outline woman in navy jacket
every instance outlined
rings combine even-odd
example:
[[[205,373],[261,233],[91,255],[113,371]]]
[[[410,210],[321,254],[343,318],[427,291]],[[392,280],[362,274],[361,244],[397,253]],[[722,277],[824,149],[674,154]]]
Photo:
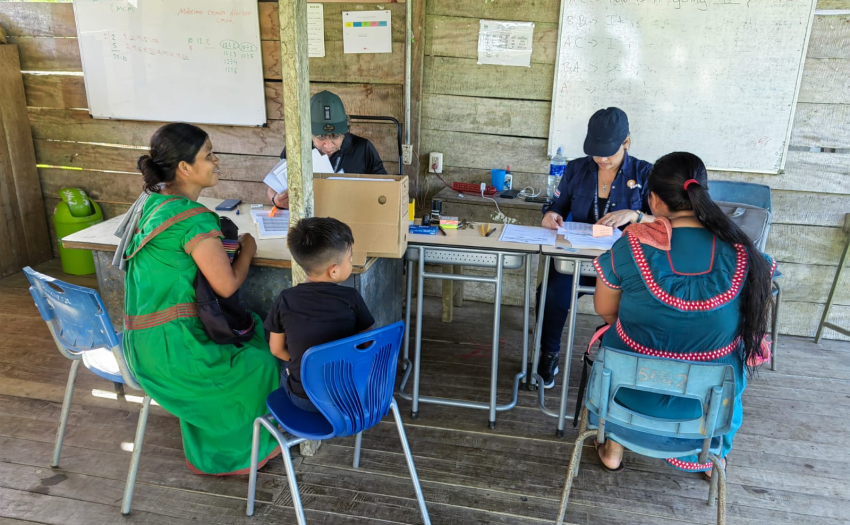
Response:
[[[563,226],[564,220],[618,227],[631,223],[650,222],[655,219],[649,214],[647,180],[652,164],[629,156],[630,136],[627,116],[621,109],[613,107],[597,111],[589,120],[588,131],[584,144],[584,151],[589,156],[569,161],[552,203],[544,208],[542,226],[553,229]],[[573,276],[560,274],[550,267],[541,337],[541,358],[538,370],[546,388],[552,387],[558,368],[561,336],[569,311]],[[584,278],[589,280],[586,285],[594,285],[594,278]]]

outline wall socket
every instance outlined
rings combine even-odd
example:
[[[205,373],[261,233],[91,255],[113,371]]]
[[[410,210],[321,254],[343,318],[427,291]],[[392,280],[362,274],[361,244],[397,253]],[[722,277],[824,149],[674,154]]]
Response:
[[[443,154],[436,152],[431,152],[429,156],[428,173],[434,173],[441,174],[443,171]]]
[[[403,163],[405,165],[411,165],[413,160],[413,145],[409,144],[402,145]]]

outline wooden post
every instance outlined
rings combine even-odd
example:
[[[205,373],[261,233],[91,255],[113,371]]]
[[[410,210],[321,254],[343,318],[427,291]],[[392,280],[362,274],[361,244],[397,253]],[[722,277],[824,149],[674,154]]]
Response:
[[[52,254],[29,120],[17,46],[0,43],[0,277],[20,271],[24,266],[37,264],[50,259]],[[4,41],[4,35],[0,34],[0,42]]]
[[[282,87],[286,138],[286,149],[288,172],[290,228],[302,219],[313,216],[314,210],[313,190],[312,141],[309,99],[310,98],[306,0],[279,0]],[[292,283],[296,285],[306,281],[304,270],[293,261],[292,266]]]
[[[290,228],[302,219],[313,216],[314,208],[313,192],[312,139],[309,100],[310,96],[307,27],[307,0],[279,0],[279,9],[281,56],[281,68],[289,191]],[[300,444],[300,451],[303,456],[313,456],[322,442],[309,440]],[[292,280],[293,286],[306,281],[306,273],[296,262],[292,260]]]

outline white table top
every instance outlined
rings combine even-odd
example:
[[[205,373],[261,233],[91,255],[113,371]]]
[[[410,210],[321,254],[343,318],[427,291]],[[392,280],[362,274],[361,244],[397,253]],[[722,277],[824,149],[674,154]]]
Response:
[[[538,253],[541,245],[498,241],[505,225],[496,223],[490,223],[490,229],[496,228],[495,232],[488,237],[482,236],[478,229],[478,223],[469,223],[473,226],[464,230],[443,228],[447,235],[439,233],[435,235],[415,234],[408,234],[408,244],[417,245],[440,246],[500,251],[509,251],[527,253]]]
[[[221,216],[226,216],[234,222],[241,232],[251,233],[255,237],[257,244],[257,251],[252,261],[252,265],[286,268],[291,268],[291,255],[287,247],[285,238],[273,239],[259,239],[256,226],[251,216],[251,203],[243,203],[238,206],[239,214],[235,211],[215,211]],[[72,234],[60,240],[65,248],[86,249],[98,251],[116,251],[119,240],[114,233],[124,216],[123,214],[88,228]],[[212,210],[224,199],[200,197],[197,201]],[[370,258],[364,266],[355,268],[354,273],[361,273],[374,263],[374,258]],[[265,210],[271,209],[271,205],[264,205]]]
[[[590,249],[579,249],[577,252],[567,251],[561,248],[570,248],[571,245],[563,236],[559,235],[555,246],[541,246],[541,252],[545,255],[556,257],[572,257],[593,259],[604,253],[603,251]]]

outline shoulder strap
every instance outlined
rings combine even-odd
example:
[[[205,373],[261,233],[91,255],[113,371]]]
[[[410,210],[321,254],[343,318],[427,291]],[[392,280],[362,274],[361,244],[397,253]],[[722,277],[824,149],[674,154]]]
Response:
[[[198,206],[182,212],[172,217],[165,221],[159,226],[148,234],[142,241],[138,247],[129,255],[123,258],[126,261],[134,257],[141,249],[158,235],[175,224],[192,217],[205,213],[214,213],[204,206]],[[171,200],[169,199],[160,204],[157,209]]]

